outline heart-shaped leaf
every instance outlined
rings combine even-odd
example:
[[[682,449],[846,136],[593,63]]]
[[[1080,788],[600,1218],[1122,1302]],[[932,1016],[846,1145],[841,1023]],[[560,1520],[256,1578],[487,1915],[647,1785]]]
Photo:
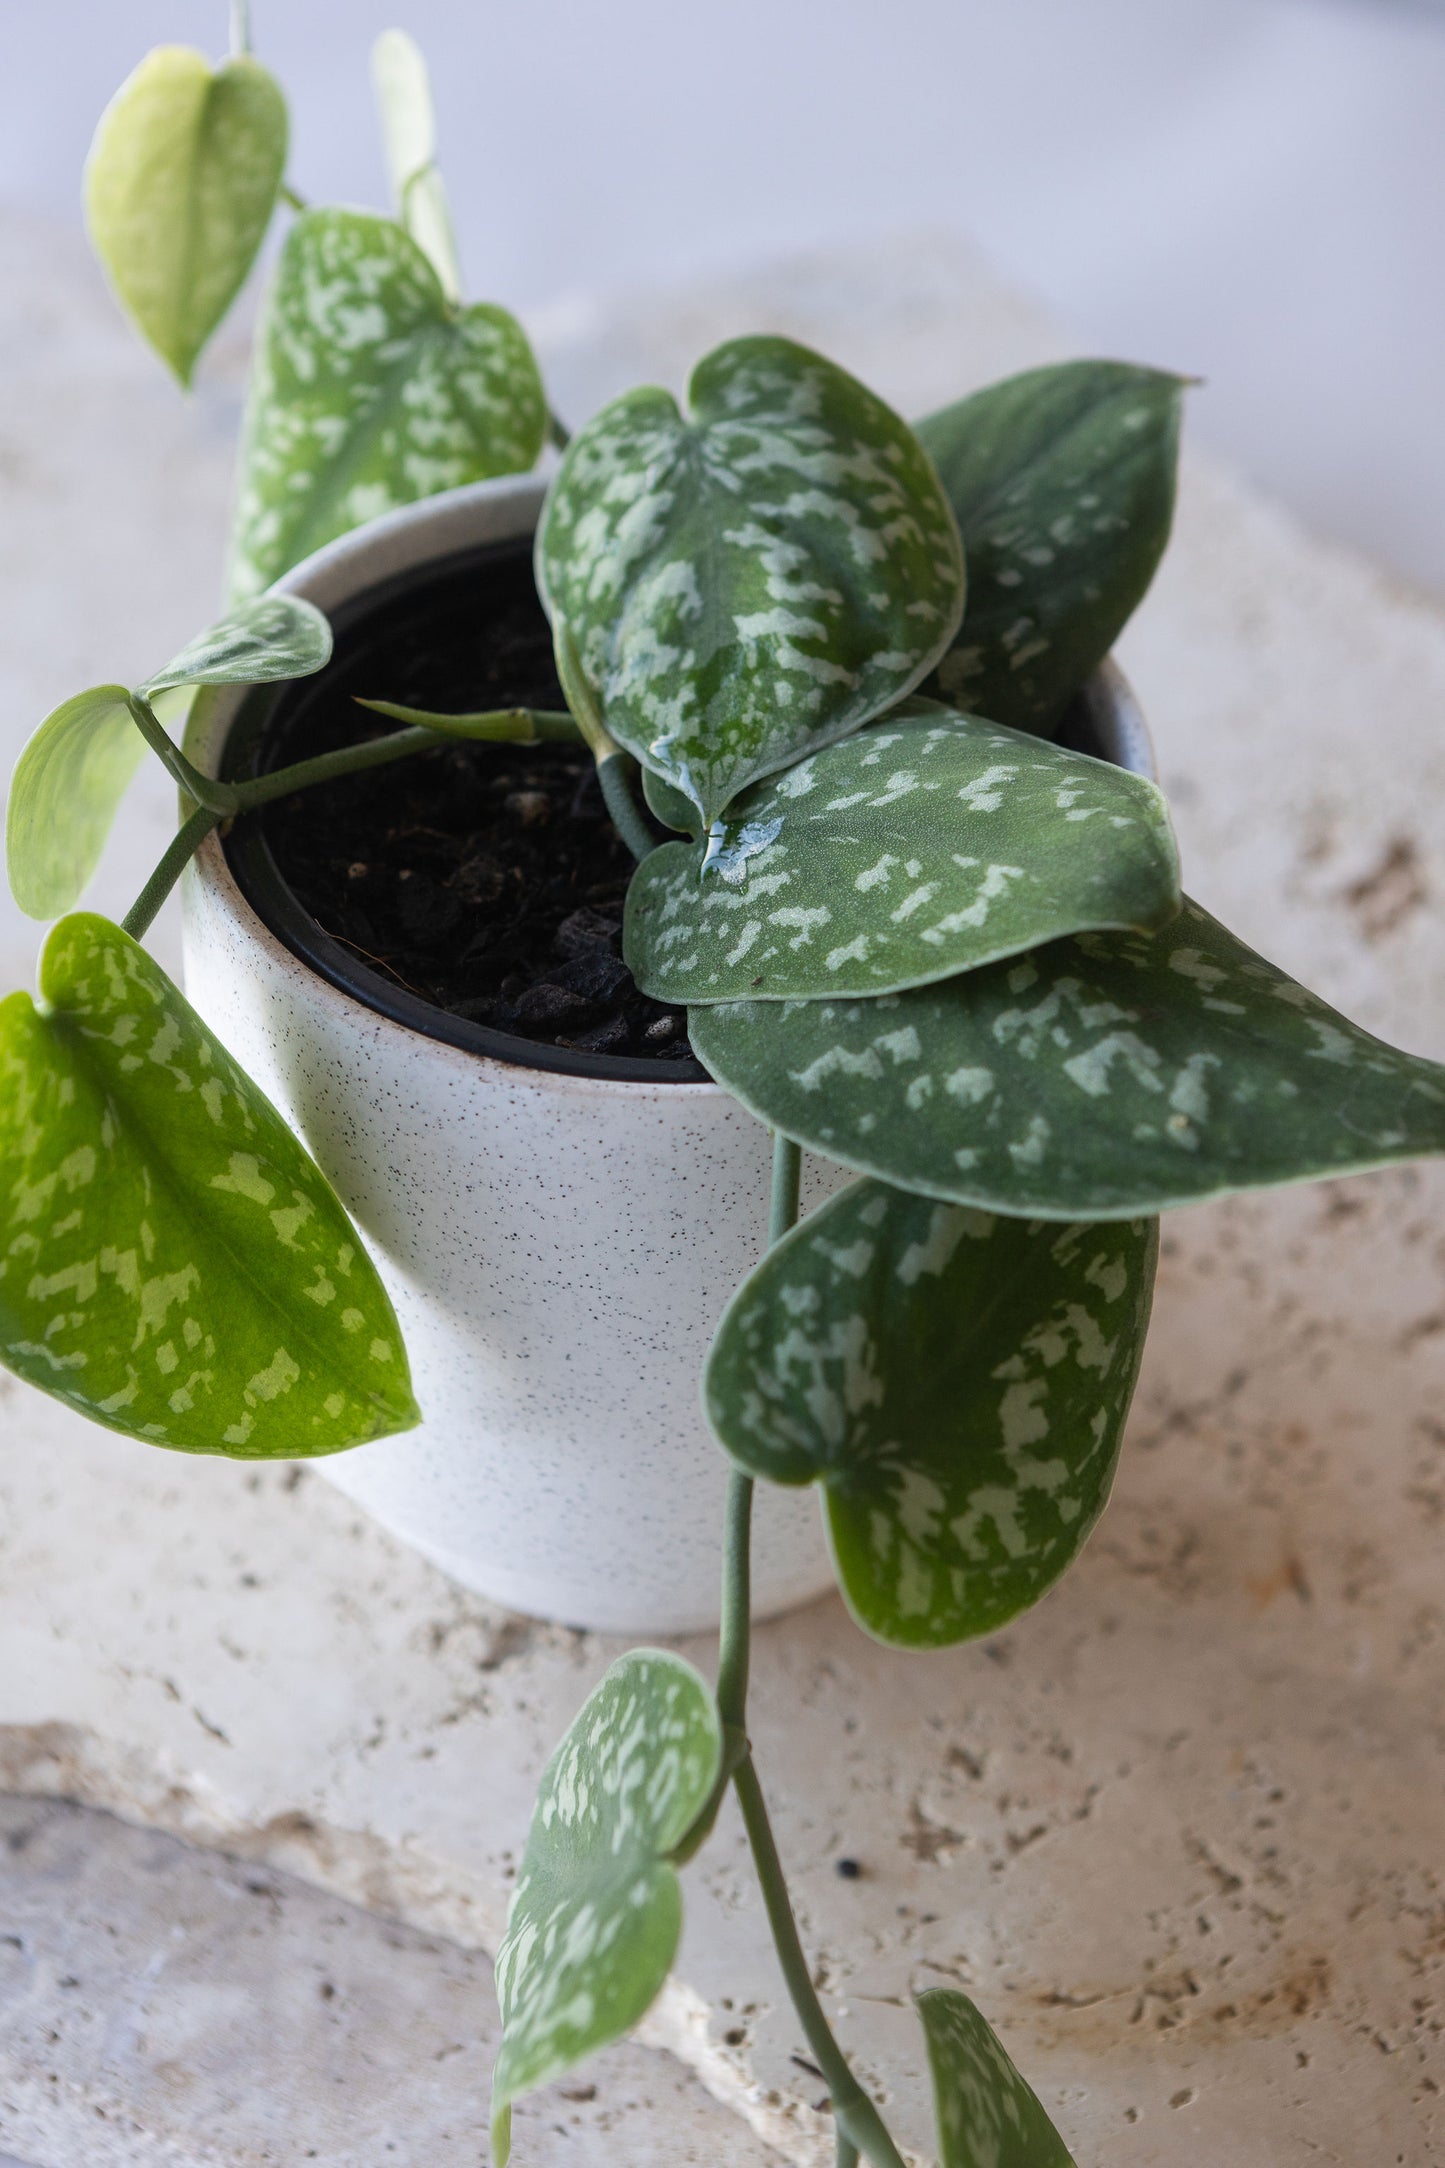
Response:
[[[117,809],[147,748],[129,712],[127,689],[104,684],[79,693],[52,711],[27,742],[13,775],[7,808],[6,841],[8,879],[16,902],[27,915],[42,920],[54,918],[74,906],[96,870]]]
[[[704,1400],[713,1430],[732,1458],[752,1475],[788,1485],[818,1481],[841,1587],[856,1618],[876,1638],[897,1646],[940,1647],[995,1630],[1039,1600],[1077,1556],[1107,1500],[1147,1328],[1157,1246],[1157,1221],[1043,1224],[941,1203],[865,1179],[832,1198],[772,1249],[731,1299],[704,1372]]]
[[[248,56],[231,57],[214,70],[201,52],[167,45],[151,52],[123,84],[98,124],[86,170],[85,205],[91,240],[123,307],[184,384],[189,384],[197,357],[240,289],[264,238],[284,172],[288,114],[281,92],[268,72]]]
[[[1344,1173],[1445,1150],[1445,1068],[1394,1049],[1362,1031],[1237,940],[1200,908],[1188,902],[1168,928],[1153,936],[1084,934],[937,985],[863,1002],[733,1003],[691,1010],[690,1043],[716,1079],[769,1124],[833,1159],[916,1191],[1010,1214],[1069,1219],[1130,1218],[1221,1194]]]
[[[740,338],[713,351],[692,374],[685,417],[667,391],[640,388],[604,408],[570,444],[545,506],[537,543],[538,584],[551,615],[571,632],[590,691],[613,738],[691,797],[709,824],[746,785],[872,720],[913,689],[949,646],[963,605],[963,571],[957,533],[934,471],[906,423],[854,379],[813,352],[778,337]]]
[[[930,1989],[914,1998],[925,2032],[933,2082],[941,2168],[1074,2168],[1073,2158],[1038,2099],[974,2004],[957,1989]]]
[[[1120,768],[927,702],[915,702],[747,791],[703,843],[665,845],[640,864],[627,899],[624,952],[640,988],[656,1000],[687,1002],[873,994],[931,983],[1082,929],[1157,927],[1179,908],[1177,858],[1165,800],[1151,783]]]
[[[22,992],[0,1003],[0,1359],[21,1376],[100,1423],[165,1447],[251,1458],[299,1457],[327,1453],[411,1427],[418,1419],[397,1321],[373,1268],[332,1190],[284,1123],[144,951],[107,920],[81,913],[61,921],[48,938],[40,966],[40,1007]]]
[[[449,303],[429,260],[411,236],[387,219],[347,209],[308,211],[291,229],[271,291],[258,344],[243,447],[231,575],[232,594],[245,596],[262,589],[309,552],[381,513],[455,486],[531,467],[542,448],[547,406],[535,360],[522,328],[507,311],[484,303],[457,310]]]
[[[496,1968],[504,2035],[492,2083],[493,2149],[499,2168],[509,2159],[511,2103],[622,2035],[640,2019],[661,1988],[673,1959],[681,1927],[681,1890],[672,1862],[711,1796],[721,1763],[721,1728],[714,1697],[696,1670],[664,1651],[634,1650],[617,1661],[585,1704],[545,1770]]]
[[[934,460],[962,531],[969,572],[968,605],[960,633],[937,673],[940,689],[964,707],[1015,727],[1051,736],[1075,692],[1108,651],[1149,585],[1167,540],[1172,519],[1183,379],[1155,370],[1109,361],[1080,361],[1027,371],[981,391],[915,425]]]
[[[239,605],[187,644],[162,670],[147,680],[142,690],[149,694],[171,686],[210,684],[257,684],[312,675],[325,666],[332,652],[332,632],[324,613],[302,598],[273,593]]]

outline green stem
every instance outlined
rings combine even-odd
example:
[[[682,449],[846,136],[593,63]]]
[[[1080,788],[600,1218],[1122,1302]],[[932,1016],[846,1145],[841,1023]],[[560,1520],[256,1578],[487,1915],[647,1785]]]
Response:
[[[208,808],[219,817],[225,817],[240,809],[236,788],[200,774],[173,743],[146,696],[138,691],[126,695],[130,713],[140,731],[184,793],[199,806]]]
[[[376,739],[355,743],[229,787],[236,812],[249,812],[301,789],[379,767],[427,750],[436,750],[468,741],[460,734],[416,725]],[[492,742],[533,743],[542,738],[576,738],[578,734],[570,716],[525,710],[505,710],[476,720],[495,720],[499,726],[495,733],[487,733]]]
[[[651,830],[632,796],[630,781],[632,762],[627,754],[615,750],[598,760],[597,773],[605,805],[615,827],[636,860],[641,861],[658,847],[658,840]]]
[[[179,830],[131,909],[121,921],[123,930],[137,941],[141,940],[195,851],[223,816],[212,807],[197,806]]]
[[[876,2168],[907,2168],[874,2105],[855,2078],[820,2006],[804,1955],[757,1774],[750,1754],[732,1774],[782,1971],[810,2051],[828,2087],[838,2130]]]
[[[310,208],[308,201],[288,182],[283,181],[278,188],[278,198],[296,213],[303,213]]]
[[[230,17],[230,48],[232,57],[250,55],[252,48],[249,0],[231,0]]]
[[[548,440],[559,450],[565,450],[571,440],[572,433],[553,410],[548,411]]]
[[[812,1982],[747,1737],[746,1711],[750,1656],[750,1532],[754,1482],[742,1470],[732,1470],[727,1497],[717,1699],[738,1796],[783,1976],[812,2054],[828,2087],[836,2122],[838,2168],[857,2168],[860,2153],[876,2168],[905,2168],[876,2108],[855,2077],[827,2021]],[[775,1244],[797,1223],[802,1147],[775,1132],[769,1214],[769,1245]]]

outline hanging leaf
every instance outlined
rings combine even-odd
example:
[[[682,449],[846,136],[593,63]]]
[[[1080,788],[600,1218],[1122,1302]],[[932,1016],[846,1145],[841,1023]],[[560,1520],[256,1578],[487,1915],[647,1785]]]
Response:
[[[419,47],[407,33],[393,28],[381,34],[371,50],[373,83],[382,125],[388,172],[397,218],[427,256],[449,301],[459,300],[460,282],[453,232],[444,188],[436,162],[436,132],[428,69]]]
[[[996,1630],[1040,1599],[1077,1556],[1106,1502],[1144,1344],[1157,1250],[1157,1221],[1043,1224],[940,1203],[865,1179],[832,1198],[772,1249],[731,1299],[708,1357],[703,1393],[710,1422],[725,1450],[751,1475],[784,1484],[820,1483],[834,1560],[850,1610],[868,1631],[892,1646],[936,1648]]]
[[[100,119],[85,172],[85,208],[91,240],[123,307],[184,385],[189,385],[197,358],[242,286],[264,238],[282,179],[287,147],[286,103],[272,76],[249,56],[232,57],[213,69],[202,53],[176,45],[154,49],[129,76]]]
[[[624,951],[641,990],[668,1003],[870,994],[927,984],[1089,927],[1149,929],[1168,920],[1179,906],[1177,858],[1165,800],[1151,783],[1114,766],[924,701],[912,701],[886,719],[750,789],[702,843],[666,845],[641,862],[628,894]]]
[[[453,309],[422,249],[392,221],[359,212],[330,209],[307,212],[295,222],[282,255],[259,337],[243,447],[231,575],[232,594],[245,596],[262,589],[309,552],[379,514],[462,484],[530,468],[544,443],[547,403],[525,332],[505,310],[486,304]]]
[[[926,2037],[933,2082],[941,2168],[1074,2168],[1073,2158],[1037,2098],[973,2003],[957,1989],[930,1989],[914,1998]]]
[[[617,1660],[584,1706],[545,1770],[496,1968],[504,2034],[492,2085],[493,2150],[499,2168],[507,2168],[512,2103],[630,2030],[654,2000],[671,1966],[681,1927],[681,1891],[672,1860],[709,1801],[721,1763],[721,1727],[712,1693],[691,1665],[668,1653],[637,1649]]]
[[[538,583],[549,611],[574,636],[585,676],[611,737],[688,795],[711,823],[746,785],[872,720],[909,692],[941,657],[957,627],[964,593],[958,534],[932,468],[906,424],[853,378],[811,351],[779,337],[737,339],[715,350],[693,371],[685,417],[667,391],[641,388],[608,405],[570,444],[545,506],[537,543]]]
[[[62,920],[47,939],[40,966],[40,1006],[20,992],[0,1003],[0,1359],[25,1379],[106,1426],[164,1446],[252,1459],[324,1454],[411,1427],[418,1419],[396,1317],[336,1196],[284,1123],[143,950],[107,920],[81,913]]]
[[[39,921],[54,918],[74,905],[95,873],[117,809],[147,748],[130,714],[125,687],[104,684],[73,696],[48,715],[24,747],[12,779],[6,821],[7,872],[12,893],[21,910]]]
[[[1445,1068],[1391,1048],[1350,1023],[1187,902],[1178,918],[1156,936],[1085,934],[925,989],[858,1002],[732,1003],[690,1011],[690,1043],[716,1079],[766,1122],[834,1160],[919,1192],[1017,1215],[1073,1219],[1130,1218],[1221,1194],[1344,1173],[1445,1150]]]
[[[964,537],[970,591],[963,626],[938,671],[938,688],[961,706],[1017,728],[1051,736],[1076,691],[1105,655],[1146,591],[1167,541],[1173,513],[1183,380],[1167,373],[1117,362],[1085,360],[1028,371],[983,390],[915,425],[934,460]]]
[[[175,658],[141,687],[147,695],[172,686],[208,684],[257,684],[312,675],[324,667],[332,653],[332,631],[321,610],[300,598],[275,593],[239,605],[187,644]]]

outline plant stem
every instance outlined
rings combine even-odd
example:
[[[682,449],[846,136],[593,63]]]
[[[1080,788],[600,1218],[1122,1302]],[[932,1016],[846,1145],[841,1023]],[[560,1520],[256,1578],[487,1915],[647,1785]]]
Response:
[[[249,55],[252,49],[249,0],[231,0],[230,17],[230,48],[233,57]]]
[[[597,761],[597,774],[605,805],[615,827],[636,860],[641,861],[658,847],[658,842],[633,798],[630,784],[631,760],[627,754],[615,750]]]
[[[857,2168],[860,2152],[876,2168],[905,2168],[876,2108],[854,2076],[819,2003],[803,1950],[747,1736],[746,1717],[750,1654],[750,1534],[754,1481],[740,1469],[732,1470],[727,1497],[717,1699],[729,1752],[737,1758],[732,1772],[783,1975],[812,2054],[828,2086],[836,2122],[838,2168]],[[775,1131],[769,1214],[769,1246],[775,1244],[797,1223],[802,1147]]]
[[[355,743],[229,787],[236,812],[246,812],[313,785],[382,766],[418,753],[469,742],[459,734],[418,725],[372,740]],[[496,711],[499,724],[512,721],[513,728],[498,730],[492,742],[535,743],[539,737],[576,737],[570,717],[537,714],[526,710]],[[523,731],[513,719],[524,718],[530,727]]]
[[[130,713],[140,731],[179,786],[198,806],[207,807],[222,818],[233,813],[239,808],[239,799],[234,787],[201,775],[174,744],[157,716],[149,700],[143,693],[133,692],[126,695]]]
[[[197,806],[179,830],[131,909],[121,921],[123,930],[135,940],[141,940],[195,851],[223,816],[213,807]]]
[[[283,181],[278,188],[278,198],[296,213],[303,213],[310,208],[308,201],[288,182]]]
[[[799,1936],[757,1774],[750,1755],[735,1770],[733,1776],[781,1967],[810,2051],[827,2084],[838,2129],[875,2168],[906,2168],[874,2105],[855,2078],[829,2026],[815,1992]]]
[[[548,411],[548,440],[560,451],[565,450],[571,440],[572,433],[553,410]]]

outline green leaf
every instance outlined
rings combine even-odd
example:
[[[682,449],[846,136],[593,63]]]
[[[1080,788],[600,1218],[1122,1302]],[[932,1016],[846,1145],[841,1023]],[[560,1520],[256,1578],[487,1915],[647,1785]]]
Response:
[[[141,688],[147,695],[171,686],[210,684],[255,684],[303,677],[321,670],[330,659],[332,648],[331,626],[321,611],[301,598],[276,594],[240,604],[186,645],[179,654]]]
[[[996,1630],[1040,1599],[1078,1555],[1107,1499],[1145,1339],[1157,1249],[1157,1221],[1048,1224],[993,1216],[862,1180],[830,1200],[772,1249],[734,1295],[712,1344],[703,1387],[711,1427],[732,1458],[752,1475],[786,1485],[818,1481],[841,1588],[858,1622],[886,1644],[933,1649]]]
[[[691,797],[710,823],[746,785],[870,721],[912,690],[943,654],[959,622],[964,578],[956,529],[933,470],[906,424],[857,381],[816,354],[779,337],[737,339],[713,351],[692,374],[687,418],[667,391],[641,388],[608,405],[570,444],[545,506],[537,543],[538,583],[549,611],[575,638],[583,671],[611,737]]]
[[[184,385],[189,385],[196,360],[242,286],[263,240],[283,175],[287,144],[287,112],[282,94],[271,75],[249,56],[232,57],[214,69],[201,53],[178,45],[152,50],[122,85],[98,124],[85,173],[85,206],[91,240],[123,307]]]
[[[50,713],[25,745],[13,775],[7,808],[6,841],[8,879],[16,902],[28,916],[41,920],[55,918],[75,904],[94,874],[120,802],[147,748],[131,716],[125,687],[104,684],[75,695]]]
[[[930,983],[1091,927],[1149,929],[1168,920],[1179,907],[1177,858],[1165,800],[1153,784],[1114,766],[927,702],[914,700],[885,719],[749,790],[702,843],[666,845],[641,862],[628,894],[624,950],[639,987],[652,998],[672,1002],[868,995]]]
[[[242,597],[262,589],[302,557],[372,517],[449,488],[531,467],[545,439],[547,402],[526,335],[511,314],[488,303],[454,309],[419,245],[391,221],[356,211],[329,209],[306,212],[291,229],[272,287],[258,344],[244,440],[231,574],[232,593]]]
[[[1445,1150],[1445,1069],[1374,1039],[1244,946],[1199,907],[1189,904],[1156,936],[1085,934],[929,988],[857,1002],[735,1003],[690,1011],[691,1045],[716,1079],[771,1126],[842,1163],[922,1193],[1011,1214],[1066,1219],[1130,1218],[1232,1192],[1351,1172]]]
[[[938,669],[938,687],[961,706],[1016,727],[1051,736],[1077,689],[1105,655],[1147,589],[1168,538],[1172,518],[1183,380],[1167,373],[1116,362],[1082,361],[1027,371],[977,393],[915,425],[935,462],[962,531],[969,572],[968,606],[958,637]]]
[[[1037,2098],[973,2003],[957,1989],[930,1989],[914,1998],[925,2030],[933,2082],[941,2168],[1074,2168],[1073,2158]]]
[[[377,38],[372,51],[373,83],[381,120],[391,189],[397,217],[429,259],[449,300],[455,302],[460,296],[460,280],[449,210],[436,159],[436,128],[427,67],[419,47],[407,33],[393,28]]]
[[[48,938],[40,965],[40,1005],[21,992],[0,1003],[0,1358],[20,1376],[102,1424],[163,1446],[253,1459],[319,1455],[411,1427],[418,1419],[397,1322],[374,1270],[335,1195],[285,1124],[144,951],[107,920],[81,913],[62,920]]]
[[[710,1798],[721,1763],[721,1727],[712,1693],[693,1667],[669,1653],[637,1649],[617,1660],[584,1706],[545,1769],[496,1970],[504,2034],[492,2084],[493,2149],[500,2168],[510,2151],[510,2105],[516,2098],[558,2076],[638,2023],[662,1986],[674,1956],[681,1925],[681,1890],[672,1862]]]

